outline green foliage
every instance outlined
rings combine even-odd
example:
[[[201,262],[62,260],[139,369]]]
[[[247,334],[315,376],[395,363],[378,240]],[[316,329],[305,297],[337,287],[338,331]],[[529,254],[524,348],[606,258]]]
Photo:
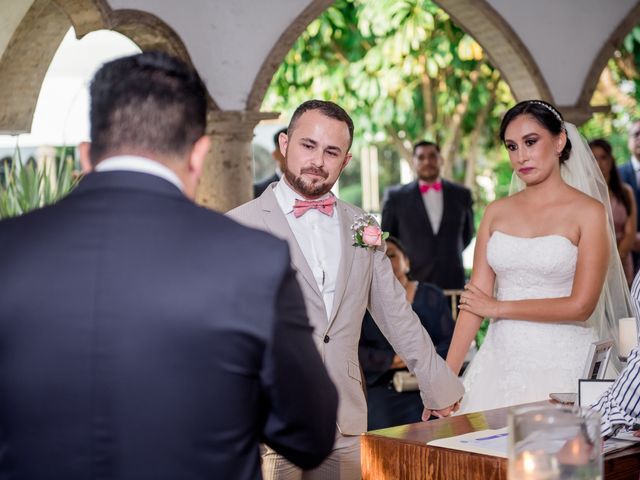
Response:
[[[266,110],[282,111],[290,115],[298,104],[310,98],[317,98],[334,101],[344,107],[352,116],[356,125],[355,148],[374,136],[383,145],[392,145],[406,159],[410,154],[400,138],[406,138],[410,144],[425,138],[452,145],[453,155],[464,160],[466,145],[455,138],[467,136],[476,128],[482,130],[483,148],[494,147],[499,118],[489,115],[485,124],[478,125],[476,120],[483,108],[492,108],[502,112],[512,100],[508,87],[501,81],[498,73],[488,62],[480,46],[451,21],[448,15],[430,0],[338,0],[310,25],[296,42],[273,78],[262,108]],[[463,162],[458,170],[463,178],[464,168]],[[456,115],[461,116],[456,127]]]
[[[485,319],[481,324],[475,338],[477,348],[479,349],[483,343],[487,333],[490,324],[489,320]]]
[[[3,176],[0,185],[0,219],[17,216],[47,205],[54,203],[69,193],[76,185],[78,179],[74,174],[72,158],[61,159],[57,161],[55,170],[40,168],[33,162],[22,163],[20,153],[17,149],[12,162],[3,162]]]
[[[289,116],[301,102],[313,98],[332,100],[344,107],[353,117],[356,128],[353,151],[356,156],[360,146],[375,143],[381,151],[394,150],[393,160],[384,166],[380,155],[380,193],[390,184],[399,182],[399,158],[411,159],[410,145],[423,138],[440,143],[445,161],[445,176],[463,182],[473,190],[478,221],[486,204],[507,194],[512,173],[508,160],[498,140],[498,128],[503,114],[514,102],[510,90],[478,44],[452,21],[450,17],[431,0],[336,0],[322,15],[312,22],[295,43],[272,80],[262,107],[265,111],[280,111]],[[626,132],[630,117],[638,116],[640,44],[640,25],[628,35],[622,47],[609,62],[607,70],[609,85],[600,84],[591,103],[595,105],[613,105],[611,113],[596,115],[581,128],[587,138],[604,137],[613,144],[615,155],[619,162],[627,161]],[[359,205],[360,165],[355,158],[340,179],[341,196]]]

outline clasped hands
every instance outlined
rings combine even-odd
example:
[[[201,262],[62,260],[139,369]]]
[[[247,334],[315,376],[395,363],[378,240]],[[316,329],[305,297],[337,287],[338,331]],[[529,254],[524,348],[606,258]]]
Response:
[[[459,305],[460,310],[468,311],[481,317],[495,318],[499,318],[499,302],[493,297],[485,293],[472,283],[467,283],[464,288],[464,291],[461,295]]]
[[[439,418],[447,417],[459,410],[460,406],[460,400],[452,405],[443,409],[437,410],[433,410],[426,408],[423,411],[422,417],[422,421],[427,421],[432,415]]]

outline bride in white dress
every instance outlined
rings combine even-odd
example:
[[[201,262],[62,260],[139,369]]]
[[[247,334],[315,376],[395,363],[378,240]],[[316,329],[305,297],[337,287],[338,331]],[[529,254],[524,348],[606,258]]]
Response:
[[[493,319],[481,348],[469,367],[464,379],[466,393],[460,409],[463,413],[497,408],[547,399],[550,392],[574,392],[584,367],[590,344],[596,340],[610,337],[617,340],[617,319],[630,315],[628,292],[616,250],[606,184],[588,147],[573,125],[564,123],[558,110],[548,103],[535,100],[520,103],[507,112],[501,124],[500,137],[507,149],[514,172],[517,193],[493,203],[487,207],[477,235],[472,278],[461,297],[459,314],[447,361],[454,372],[459,372],[466,353],[484,316]]]

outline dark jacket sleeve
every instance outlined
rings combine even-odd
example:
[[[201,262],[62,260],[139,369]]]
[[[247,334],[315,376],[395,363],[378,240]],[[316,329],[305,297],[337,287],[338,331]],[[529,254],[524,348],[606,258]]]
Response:
[[[359,360],[364,373],[367,385],[372,386],[390,369],[395,353],[390,345],[373,320],[368,311],[363,319],[361,335],[359,343]]]
[[[455,325],[452,316],[450,304],[441,289],[434,285],[426,283],[420,283],[414,300],[413,307],[419,317],[422,324],[431,337],[437,352],[442,358],[446,358],[447,353],[451,342]]]
[[[465,220],[463,234],[463,240],[465,248],[469,245],[475,233],[474,222],[473,202],[472,197],[470,191],[465,189]]]
[[[337,406],[337,392],[326,371],[312,337],[312,329],[307,319],[302,293],[288,261],[287,270],[281,283],[275,304],[275,319],[273,331],[265,353],[265,360],[261,375],[268,408],[263,437],[265,443],[293,463],[304,469],[312,468],[320,464],[331,452],[335,438]]]
[[[383,206],[381,221],[381,229],[386,232],[389,232],[390,235],[396,237],[398,236],[398,223],[396,211],[396,200],[398,199],[394,198],[393,192],[388,191],[386,195],[386,199]]]

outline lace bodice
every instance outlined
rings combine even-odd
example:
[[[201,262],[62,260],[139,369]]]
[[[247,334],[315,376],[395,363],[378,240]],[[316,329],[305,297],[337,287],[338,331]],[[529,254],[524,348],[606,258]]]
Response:
[[[548,399],[549,392],[576,392],[577,380],[582,374],[591,342],[597,340],[595,333],[585,322],[538,322],[515,319],[500,319],[492,321],[483,344],[465,374],[464,385],[467,392],[463,398],[461,412],[466,413]],[[576,267],[578,249],[568,238],[558,235],[550,235],[531,238],[517,237],[497,231],[491,235],[487,245],[487,261],[496,274],[497,299],[504,300],[555,298],[570,295]]]
[[[576,265],[578,248],[566,237],[558,235],[551,235],[529,238],[513,236],[498,231],[494,231],[487,245],[487,261],[496,274],[497,298],[501,300],[511,300],[541,298],[550,298],[568,296],[571,292]]]

